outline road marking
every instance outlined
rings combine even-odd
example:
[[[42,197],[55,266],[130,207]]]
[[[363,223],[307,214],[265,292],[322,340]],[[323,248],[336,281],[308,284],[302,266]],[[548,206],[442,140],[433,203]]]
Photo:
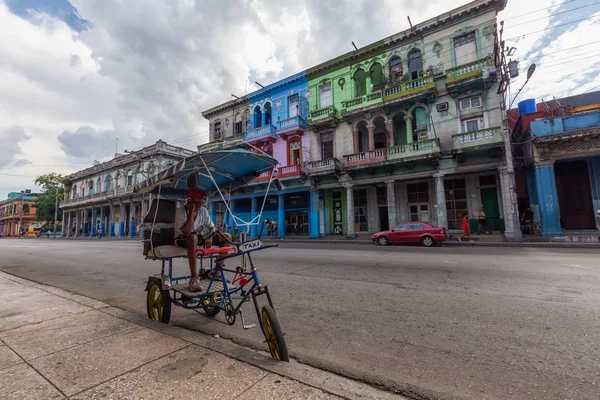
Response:
[[[447,261],[443,261],[444,263],[453,264],[459,264],[459,262],[453,261],[449,261],[445,260]]]

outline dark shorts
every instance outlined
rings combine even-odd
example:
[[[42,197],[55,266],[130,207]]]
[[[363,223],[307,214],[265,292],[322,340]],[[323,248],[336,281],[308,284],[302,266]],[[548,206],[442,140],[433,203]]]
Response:
[[[187,239],[183,236],[181,236],[175,239],[175,245],[179,247],[186,248],[188,247]],[[226,242],[225,241],[221,236],[218,235],[213,237],[213,245],[222,246],[224,246]],[[198,238],[198,247],[200,247],[204,245],[205,241],[201,236],[196,233],[191,233],[191,235],[196,235]]]

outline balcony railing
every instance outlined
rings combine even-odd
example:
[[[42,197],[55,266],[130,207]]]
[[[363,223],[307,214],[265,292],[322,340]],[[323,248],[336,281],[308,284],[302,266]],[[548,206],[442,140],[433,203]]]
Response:
[[[262,173],[258,176],[258,177],[252,180],[252,182],[256,182],[267,181],[270,179],[271,175],[271,171],[266,171]],[[278,177],[277,169],[275,169],[273,177]]]
[[[390,101],[399,98],[407,96],[412,95],[435,88],[435,84],[433,76],[429,75],[421,78],[405,82],[400,83],[384,90],[384,101]]]
[[[493,59],[487,57],[486,58],[477,60],[469,63],[465,64],[446,70],[446,84],[452,83],[466,79],[478,76],[482,71],[485,67],[494,65]]]
[[[278,171],[278,178],[283,178],[301,175],[302,171],[301,165],[292,165],[290,166],[280,167]]]
[[[440,148],[439,139],[429,139],[407,144],[394,146],[387,149],[387,160],[395,160],[417,156],[425,155],[440,152]]]
[[[386,160],[386,149],[375,149],[377,150],[368,151],[355,154],[349,155],[344,156],[344,167],[351,167],[378,162],[382,162]]]
[[[124,194],[128,194],[133,193],[134,185],[129,186],[116,188],[117,189],[111,189],[107,191],[91,194],[93,195],[87,195],[61,201],[60,206],[85,202],[89,200],[98,199],[103,199]]]
[[[315,110],[309,112],[309,118],[313,121],[326,118],[332,116],[336,115],[336,110],[334,106],[330,106],[328,107],[327,107]]]
[[[473,147],[485,146],[485,145],[501,143],[503,140],[500,127],[492,127],[480,130],[462,133],[452,135],[454,149],[459,149]]]
[[[296,128],[301,129],[306,129],[306,126],[307,128],[306,122],[303,118],[299,116],[295,116],[295,117],[290,118],[280,121],[279,122],[279,130],[284,130]]]
[[[347,112],[374,104],[381,103],[383,95],[382,91],[378,90],[370,94],[361,96],[351,100],[342,102],[342,106],[343,108],[342,112]]]
[[[262,137],[274,136],[276,132],[276,127],[270,124],[268,124],[254,129],[250,131],[246,134],[246,140],[254,139]]]

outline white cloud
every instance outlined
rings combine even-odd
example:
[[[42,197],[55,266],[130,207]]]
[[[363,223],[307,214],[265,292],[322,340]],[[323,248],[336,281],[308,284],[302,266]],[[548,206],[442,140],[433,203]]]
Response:
[[[464,4],[469,0],[432,1],[406,0],[385,0],[376,4],[367,0],[342,0],[335,2],[312,0],[238,0],[225,3],[220,0],[187,1],[115,0],[71,0],[81,17],[90,23],[89,29],[77,33],[59,19],[33,11],[28,20],[13,15],[0,0],[0,119],[5,126],[19,125],[29,139],[17,143],[23,154],[11,153],[9,166],[0,167],[0,174],[25,175],[20,177],[0,175],[0,198],[5,197],[7,191],[33,187],[31,177],[52,171],[68,173],[90,165],[94,159],[110,156],[114,150],[114,138],[118,136],[120,149],[140,148],[160,138],[191,148],[207,139],[207,124],[200,112],[230,99],[230,94],[242,95],[255,89],[254,80],[266,85],[351,50],[351,42],[364,46],[409,27],[408,14],[414,25]],[[520,97],[563,96],[589,89],[598,84],[599,66],[593,52],[583,55],[585,51],[600,49],[600,45],[571,49],[575,45],[593,41],[600,36],[598,18],[573,25],[573,31],[551,30],[512,40],[507,44],[518,47],[516,58],[524,59],[520,69],[525,70],[530,62],[536,62],[539,68]],[[498,18],[506,20],[505,39],[547,28],[554,12],[568,8],[566,2],[510,1]],[[539,54],[531,50],[547,37],[557,32],[562,34],[542,46]],[[522,75],[513,85],[513,92],[525,81]],[[532,14],[528,13],[553,4],[557,6]],[[592,8],[581,10],[591,15]],[[579,61],[559,65],[572,59]]]

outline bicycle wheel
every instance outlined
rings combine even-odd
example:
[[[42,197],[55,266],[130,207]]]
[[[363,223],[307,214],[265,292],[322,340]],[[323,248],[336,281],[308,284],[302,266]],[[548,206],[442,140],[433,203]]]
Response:
[[[281,328],[274,310],[270,306],[266,305],[262,309],[262,320],[261,322],[263,327],[266,340],[272,357],[276,360],[289,362],[288,352],[283,332]]]
[[[167,324],[169,323],[171,314],[171,301],[169,291],[162,289],[162,282],[157,278],[151,281],[147,291],[147,314],[149,319]]]

